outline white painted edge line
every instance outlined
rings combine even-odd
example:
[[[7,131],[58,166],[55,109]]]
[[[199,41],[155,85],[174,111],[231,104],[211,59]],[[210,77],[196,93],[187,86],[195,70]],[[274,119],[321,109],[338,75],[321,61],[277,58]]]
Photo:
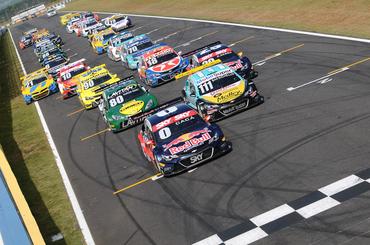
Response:
[[[49,129],[40,107],[38,102],[36,100],[35,104],[37,111],[45,133],[52,151],[58,168],[60,173],[69,198],[71,203],[82,233],[84,237],[85,241],[87,245],[94,245],[95,243],[82,211],[75,193],[72,186],[65,169],[52,137]],[[25,76],[27,73],[23,63],[16,46],[10,29],[8,29],[14,47],[18,58],[21,65],[22,70]]]
[[[344,40],[360,42],[366,43],[370,43],[370,39],[357,38],[353,37],[344,36],[328,34],[315,32],[301,31],[289,29],[269,27],[265,26],[250,25],[244,24],[235,23],[218,21],[204,20],[200,19],[188,18],[173,17],[161,16],[147,15],[143,15],[127,13],[122,13],[122,14],[139,17],[152,18],[187,21],[196,22],[208,23],[224,25],[243,27],[256,29],[276,31],[290,33],[306,35],[313,36]],[[100,14],[109,14],[111,15],[116,14],[120,13],[104,12],[94,12]],[[59,11],[62,12],[82,12],[81,10],[79,11]]]

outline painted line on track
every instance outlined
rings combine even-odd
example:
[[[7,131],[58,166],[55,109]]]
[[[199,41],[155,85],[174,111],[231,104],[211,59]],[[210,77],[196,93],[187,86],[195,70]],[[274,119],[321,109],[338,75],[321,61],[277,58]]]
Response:
[[[194,28],[192,26],[190,27],[184,28],[177,31],[169,34],[165,36],[154,41],[154,43],[156,43],[162,41],[171,37],[178,34],[178,33],[183,32],[187,30]]]
[[[169,26],[170,25],[165,25],[161,27],[160,27],[146,33],[144,34],[148,35],[162,29],[164,29],[164,28]]]
[[[217,245],[224,244],[228,245],[243,244],[249,244],[259,240],[285,228],[326,211],[339,205],[346,201],[359,196],[364,193],[370,190],[370,167],[357,173],[344,178],[290,202],[282,205],[271,210],[254,217],[243,223],[235,226],[223,232],[215,234],[193,244],[194,245]]]
[[[235,42],[228,45],[230,47],[234,46],[238,44],[252,39],[256,37],[255,36],[252,36],[245,38]]]
[[[146,178],[135,183],[123,188],[118,190],[114,192],[113,191],[113,195],[116,195],[125,191],[139,185],[151,180],[154,181],[155,181],[163,177],[163,174],[159,173],[158,173],[154,175]]]
[[[187,42],[180,45],[178,45],[174,47],[175,49],[181,47],[188,46],[192,43],[200,40],[204,38],[205,37],[216,34],[216,33],[220,31],[213,31],[215,32],[208,33],[197,38],[191,40]]]
[[[264,65],[267,61],[280,56],[286,53],[294,50],[304,46],[304,44],[300,44],[300,45],[295,46],[284,50],[274,54],[270,55],[266,57],[262,60],[258,61],[252,64],[255,66],[260,66]]]
[[[311,84],[317,83],[318,84],[324,84],[329,82],[332,81],[332,78],[329,78],[335,75],[343,72],[348,70],[352,67],[360,64],[370,60],[370,57],[367,58],[363,59],[350,64],[345,66],[338,69],[336,69],[328,73],[324,76],[319,78],[302,84],[294,87],[288,87],[286,90],[290,92],[301,88]]]
[[[85,141],[86,140],[94,137],[99,135],[103,133],[105,133],[109,131],[111,131],[111,129],[109,128],[105,128],[107,129],[101,130],[88,136],[81,138],[81,141]]]
[[[86,108],[81,108],[77,110],[67,114],[67,117],[69,117],[80,112],[84,111],[85,109]]]
[[[95,243],[79,203],[68,176],[60,156],[47,124],[39,104],[36,100],[35,104],[39,117],[53,154],[58,168],[62,178],[65,188],[78,222],[79,226],[84,237],[85,243],[88,245],[95,245]],[[11,37],[12,42],[14,47],[24,75],[28,74],[27,73],[14,41],[12,34],[10,29],[8,29]]]

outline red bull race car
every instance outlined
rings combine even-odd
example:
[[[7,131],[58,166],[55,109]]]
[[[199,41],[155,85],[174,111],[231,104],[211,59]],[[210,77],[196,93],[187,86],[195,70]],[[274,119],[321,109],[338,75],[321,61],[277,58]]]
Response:
[[[154,165],[157,170],[165,176],[170,176],[192,168],[197,165],[227,153],[232,150],[232,145],[225,137],[218,125],[209,123],[200,116],[194,109],[183,103],[178,103],[162,110],[146,118],[143,124],[142,129],[139,133],[138,137],[144,156]]]

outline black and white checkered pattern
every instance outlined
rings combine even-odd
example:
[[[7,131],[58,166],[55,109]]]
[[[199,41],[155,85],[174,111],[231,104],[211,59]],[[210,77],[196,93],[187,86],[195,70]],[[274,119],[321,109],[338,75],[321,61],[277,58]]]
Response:
[[[300,221],[309,218],[334,207],[350,199],[370,190],[370,169],[366,169],[356,174],[344,178],[288,203],[275,208],[252,218],[246,222],[233,227],[223,232],[211,236],[205,239],[195,243],[192,245],[244,245],[252,243],[280,230]]]

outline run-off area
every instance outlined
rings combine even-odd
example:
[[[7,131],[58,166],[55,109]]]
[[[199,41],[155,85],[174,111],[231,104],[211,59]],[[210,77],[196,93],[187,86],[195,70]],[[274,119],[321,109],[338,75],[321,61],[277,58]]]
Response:
[[[80,139],[106,129],[98,110],[83,111],[67,116],[81,108],[77,97],[66,100],[57,99],[57,94],[39,102],[96,244],[191,244],[245,222],[252,218],[310,193],[324,186],[369,167],[370,145],[369,79],[370,75],[370,44],[288,33],[186,21],[134,17],[133,34],[149,33],[151,39],[168,43],[179,51],[187,52],[218,40],[231,46],[237,52],[242,52],[249,57],[260,75],[254,81],[266,100],[264,104],[218,122],[233,146],[233,151],[225,156],[200,166],[194,171],[171,178],[162,178],[149,181],[114,196],[113,192],[156,174],[153,168],[140,153],[137,137],[140,126],[117,134],[105,132],[83,141]],[[294,224],[256,242],[262,244],[369,244],[369,193],[364,193],[316,216]],[[110,61],[106,55],[96,55],[86,40],[66,33],[57,18],[40,17],[11,29],[16,41],[22,32],[33,27],[46,28],[62,36],[70,55],[75,54],[71,61],[85,58],[90,66],[105,63],[110,71],[124,77],[133,74],[138,77],[136,72],[127,71],[121,64]],[[163,102],[178,97],[184,84],[184,78],[150,90]],[[31,48],[19,51],[27,72],[40,68],[35,56]],[[311,81],[316,81],[296,89],[290,90]]]

